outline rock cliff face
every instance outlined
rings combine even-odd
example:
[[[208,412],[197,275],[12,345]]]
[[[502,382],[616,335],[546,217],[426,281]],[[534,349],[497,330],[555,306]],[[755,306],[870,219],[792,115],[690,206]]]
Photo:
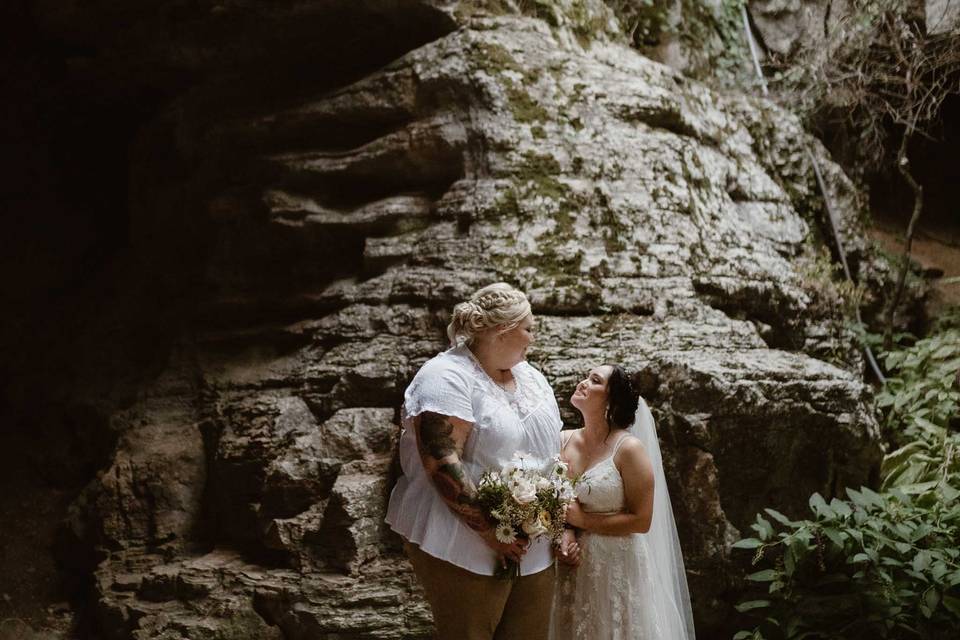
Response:
[[[203,15],[162,14],[176,27],[169,40],[129,37],[112,56],[167,63],[196,77],[139,136],[132,158],[133,243],[150,257],[148,271],[182,309],[164,364],[110,420],[118,441],[110,460],[71,508],[65,553],[91,552],[96,628],[104,638],[428,638],[431,619],[395,537],[381,523],[394,473],[393,450],[403,389],[421,363],[445,347],[443,329],[450,307],[483,283],[508,279],[529,292],[540,331],[531,358],[551,381],[571,423],[568,398],[579,375],[598,362],[617,361],[636,371],[658,423],[702,638],[724,631],[739,570],[729,547],[764,505],[799,511],[812,491],[828,494],[867,481],[881,455],[858,358],[820,251],[821,215],[798,121],[764,101],[712,92],[617,42],[617,26],[602,3],[567,3],[514,15],[496,3],[213,3]],[[814,141],[853,247],[860,205],[855,189]],[[159,20],[139,13],[132,34],[164,31]],[[360,62],[341,67],[342,52],[357,52]]]
[[[829,45],[829,36],[838,29],[843,29],[856,5],[848,0],[749,0],[748,4],[752,19],[766,51],[777,54],[789,60],[802,49],[814,50]],[[948,1],[940,0],[907,0],[905,4],[930,35],[956,33],[960,25],[960,9]]]

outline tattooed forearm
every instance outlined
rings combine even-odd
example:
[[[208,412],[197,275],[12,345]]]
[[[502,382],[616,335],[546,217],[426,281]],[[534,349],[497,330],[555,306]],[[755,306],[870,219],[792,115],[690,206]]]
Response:
[[[439,461],[455,453],[459,453],[452,436],[453,432],[453,426],[445,416],[426,411],[422,416],[420,422],[420,437],[418,442],[421,455],[429,455]]]
[[[458,461],[457,462],[445,463],[440,466],[434,475],[442,475],[446,481],[443,487],[439,487],[444,498],[451,502],[469,504],[475,494],[475,489],[472,483],[467,476],[462,463]]]
[[[463,444],[458,441],[454,426],[446,416],[425,412],[420,418],[418,445],[425,469],[430,476],[441,496],[451,509],[461,517],[468,526],[479,532],[489,530],[491,525],[475,502],[476,489],[470,479],[460,459]]]
[[[482,531],[492,528],[484,515],[482,509],[475,503],[476,489],[467,476],[463,464],[459,462],[443,464],[433,475],[434,481],[443,498],[451,508],[463,518],[466,524],[475,530]]]

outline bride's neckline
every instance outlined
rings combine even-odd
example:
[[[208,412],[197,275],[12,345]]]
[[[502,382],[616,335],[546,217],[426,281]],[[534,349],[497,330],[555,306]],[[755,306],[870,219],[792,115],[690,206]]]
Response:
[[[601,460],[595,463],[588,468],[579,475],[582,477],[586,476],[590,472],[607,462],[612,460],[614,458],[615,452],[611,452],[610,454],[605,457]]]
[[[624,433],[619,438],[614,444],[610,453],[588,467],[579,474],[581,478],[594,469],[606,462],[613,459],[623,441],[630,434]],[[565,443],[564,448],[567,447]]]
[[[514,370],[519,364],[504,371],[509,371],[512,379],[507,383],[501,383],[496,380],[489,374],[475,354],[467,345],[462,345],[463,350],[471,361],[475,364],[478,370],[494,385],[509,396],[515,396],[519,387],[518,378]],[[514,388],[511,389],[503,385],[513,383]]]

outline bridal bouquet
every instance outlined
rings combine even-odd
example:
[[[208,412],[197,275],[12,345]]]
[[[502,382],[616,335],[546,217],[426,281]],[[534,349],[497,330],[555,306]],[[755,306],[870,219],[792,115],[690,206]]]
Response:
[[[501,543],[511,543],[520,538],[534,538],[545,535],[555,541],[559,540],[564,528],[565,508],[574,498],[574,482],[567,478],[567,465],[557,457],[545,463],[537,460],[526,454],[517,452],[510,462],[498,471],[488,470],[481,477],[477,486],[477,500],[495,526],[495,535]],[[519,577],[519,565],[507,559],[507,568],[498,567],[497,577]]]

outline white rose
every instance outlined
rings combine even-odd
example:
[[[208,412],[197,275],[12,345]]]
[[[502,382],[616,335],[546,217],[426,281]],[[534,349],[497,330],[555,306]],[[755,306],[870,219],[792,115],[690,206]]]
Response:
[[[519,504],[527,504],[534,501],[536,497],[536,486],[531,482],[525,478],[521,478],[513,484],[511,491],[513,497]]]

